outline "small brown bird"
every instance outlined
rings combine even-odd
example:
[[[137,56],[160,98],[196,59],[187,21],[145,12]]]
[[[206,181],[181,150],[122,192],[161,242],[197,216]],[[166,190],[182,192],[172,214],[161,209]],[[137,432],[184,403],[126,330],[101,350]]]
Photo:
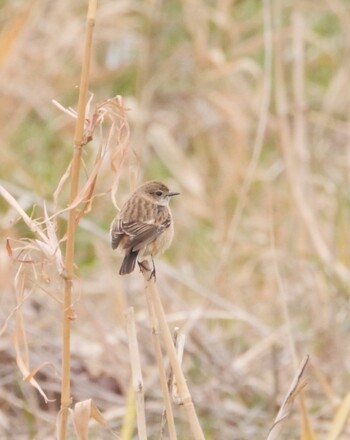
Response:
[[[126,202],[117,216],[112,223],[111,228],[112,249],[121,248],[125,255],[119,273],[120,275],[129,274],[134,270],[137,259],[143,259],[147,257],[151,257],[153,265],[153,270],[151,276],[155,276],[155,270],[153,257],[162,253],[169,247],[172,241],[174,233],[173,222],[171,212],[169,208],[169,201],[171,197],[180,194],[176,192],[170,192],[167,186],[160,182],[154,181],[150,181],[139,186]]]

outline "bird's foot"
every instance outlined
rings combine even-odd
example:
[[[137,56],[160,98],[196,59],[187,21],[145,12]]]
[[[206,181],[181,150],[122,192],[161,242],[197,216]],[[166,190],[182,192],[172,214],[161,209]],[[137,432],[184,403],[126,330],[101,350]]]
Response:
[[[147,261],[143,261],[139,262],[138,260],[138,264],[141,272],[145,271],[150,272],[151,272],[149,277],[148,280],[149,281],[153,278],[154,278],[154,282],[156,282],[156,271],[153,259],[152,257],[152,263],[153,267],[154,268],[150,269]]]

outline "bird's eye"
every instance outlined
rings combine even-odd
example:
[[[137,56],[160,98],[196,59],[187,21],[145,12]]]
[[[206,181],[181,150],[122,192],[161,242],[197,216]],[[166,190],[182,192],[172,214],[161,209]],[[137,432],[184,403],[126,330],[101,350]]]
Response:
[[[155,193],[157,196],[161,196],[162,195],[162,191],[158,191],[160,190],[156,191]]]

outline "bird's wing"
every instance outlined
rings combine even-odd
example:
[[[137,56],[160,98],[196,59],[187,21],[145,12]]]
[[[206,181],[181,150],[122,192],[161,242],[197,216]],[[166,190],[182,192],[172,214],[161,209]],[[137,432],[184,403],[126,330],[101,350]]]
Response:
[[[143,222],[126,222],[120,221],[119,227],[123,234],[129,236],[123,247],[127,250],[138,251],[158,237],[162,232],[170,226],[171,220],[170,215],[163,223],[156,225],[158,224]],[[112,243],[113,241],[113,235],[112,237]],[[120,238],[118,242],[119,245]]]
[[[113,250],[117,248],[119,245],[121,240],[124,235],[124,233],[122,225],[122,221],[118,219],[117,219],[112,223],[111,228],[111,230],[110,230],[112,242],[111,241],[112,248]]]

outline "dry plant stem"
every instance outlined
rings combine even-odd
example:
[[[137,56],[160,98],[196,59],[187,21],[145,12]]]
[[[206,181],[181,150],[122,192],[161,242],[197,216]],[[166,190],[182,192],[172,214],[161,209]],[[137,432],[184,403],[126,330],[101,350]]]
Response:
[[[287,120],[287,108],[286,91],[283,70],[280,57],[282,52],[282,41],[278,37],[276,41],[276,105],[280,126],[280,133],[283,152],[285,159],[287,176],[294,199],[300,216],[322,261],[326,264],[330,261],[331,256],[319,230],[317,221],[307,199],[307,187],[305,177],[306,147],[306,129],[303,115],[304,91],[304,46],[302,29],[303,23],[298,9],[294,16],[294,47],[295,57],[293,81],[296,112],[292,132],[289,126]],[[297,367],[297,355],[290,323],[290,319],[285,290],[278,266],[272,232],[271,237],[273,246],[276,276],[282,298],[283,312],[287,325],[294,366]],[[309,439],[314,437],[306,408],[305,397],[301,389],[298,400],[303,423],[303,431],[308,434]],[[276,19],[280,19],[280,11],[276,1]],[[294,143],[289,142],[293,133]]]
[[[169,436],[170,440],[176,440],[177,438],[176,430],[173,415],[171,400],[169,392],[166,374],[163,362],[163,357],[159,335],[158,323],[152,303],[152,300],[150,296],[150,292],[145,283],[145,288],[147,303],[148,308],[149,318],[157,364],[159,372],[161,386],[162,390],[165,409],[165,413],[168,426]]]
[[[293,334],[291,320],[289,311],[288,306],[288,300],[285,286],[281,275],[277,256],[274,229],[273,216],[272,199],[271,193],[269,193],[269,215],[270,237],[271,247],[273,259],[273,267],[277,284],[278,290],[280,297],[282,308],[282,315],[287,327],[287,333],[290,351],[291,351],[292,359],[294,368],[296,369],[298,364],[296,346]]]
[[[299,163],[295,147],[290,141],[293,137],[288,119],[289,108],[287,102],[285,79],[283,66],[282,62],[283,58],[283,48],[281,38],[279,32],[276,32],[275,80],[276,108],[278,127],[286,170],[287,177],[292,196],[296,205],[297,211],[315,249],[321,262],[329,270],[343,282],[348,285],[350,281],[350,274],[348,269],[339,261],[334,258],[322,235],[317,218],[306,195],[306,188],[303,187],[300,180],[298,171]],[[278,0],[275,4],[275,13],[277,25],[280,21],[281,12]],[[295,125],[300,131],[298,137],[302,132],[303,128],[299,122]],[[294,133],[294,139],[298,138]]]
[[[282,422],[289,416],[293,402],[298,393],[304,388],[305,384],[302,380],[309,358],[307,354],[302,361],[295,375],[291,385],[282,404],[269,433],[267,440],[273,440],[277,439],[280,431],[282,427]]]
[[[60,430],[60,440],[66,439],[68,410],[71,403],[70,388],[70,324],[73,313],[71,302],[72,282],[74,271],[74,249],[76,226],[76,208],[72,208],[69,212],[67,228],[67,236],[65,262],[65,282],[64,299],[63,322],[63,338],[61,400],[61,410],[62,416]],[[96,11],[96,0],[90,0],[88,8],[86,33],[80,84],[79,89],[79,96],[77,118],[74,137],[74,149],[71,172],[70,204],[73,204],[78,192],[78,188],[81,158],[81,152],[84,141],[84,132],[85,110],[87,100],[89,71],[91,54],[92,38],[95,21]]]
[[[293,76],[294,102],[295,111],[293,129],[293,134],[294,144],[298,166],[299,174],[298,178],[303,192],[307,191],[306,178],[308,155],[307,147],[308,143],[307,136],[307,130],[304,111],[305,109],[305,42],[304,21],[300,6],[300,2],[297,2],[293,16],[293,41],[294,53]],[[298,400],[303,421],[303,435],[310,437],[314,436],[307,411],[306,406],[304,393],[302,389]]]
[[[183,357],[185,342],[185,335],[181,333],[179,335],[179,328],[175,328],[174,333],[174,343],[176,351],[179,364],[182,365],[182,361]],[[179,404],[180,400],[178,389],[176,381],[172,374],[172,381],[171,379],[172,384],[171,388],[172,392],[172,398],[175,403]]]
[[[186,413],[193,437],[196,440],[205,440],[205,438],[197,416],[187,384],[183,372],[179,363],[169,327],[165,315],[155,282],[154,277],[149,278],[150,271],[150,267],[147,261],[143,261],[143,266],[141,269],[144,279],[146,293],[149,297],[155,312],[159,325],[160,331],[171,366],[178,385],[179,393]]]
[[[126,313],[126,322],[130,355],[131,363],[133,387],[136,399],[137,427],[138,425],[138,436],[140,440],[147,440],[147,438],[144,398],[144,389],[141,368],[138,346],[136,332],[134,313],[134,310],[131,306]]]
[[[298,364],[296,346],[295,341],[293,335],[290,315],[288,307],[288,301],[286,291],[279,268],[278,263],[276,252],[276,247],[274,239],[272,216],[272,213],[270,222],[271,228],[270,234],[271,236],[271,243],[273,254],[274,268],[278,287],[281,297],[282,307],[282,311],[285,321],[287,325],[287,332],[294,368],[296,369]],[[313,433],[306,408],[305,398],[303,389],[300,389],[298,397],[298,401],[301,413],[303,420],[303,426],[304,432],[309,433],[308,438],[313,439]],[[305,362],[304,369],[308,360],[308,356],[304,360]],[[272,209],[269,210],[272,212]],[[278,419],[278,415],[276,419]]]
[[[306,176],[306,168],[308,157],[307,145],[308,145],[306,124],[305,117],[305,59],[304,40],[305,36],[304,27],[304,22],[300,7],[300,3],[296,2],[295,10],[293,14],[293,50],[294,54],[293,73],[294,116],[293,121],[293,139],[298,160],[298,169],[301,186],[304,188]]]
[[[134,430],[135,410],[135,396],[132,383],[130,382],[127,396],[127,400],[126,411],[122,422],[122,426],[120,434],[120,440],[128,440],[132,439]]]
[[[257,130],[253,146],[253,151],[245,179],[239,193],[238,202],[235,211],[228,228],[227,238],[222,249],[215,272],[215,278],[220,273],[224,264],[228,259],[230,253],[235,239],[238,226],[245,208],[251,186],[254,180],[263,147],[266,129],[268,122],[269,110],[271,98],[272,80],[272,57],[273,49],[272,38],[271,7],[270,0],[264,0],[263,4],[264,18],[264,49],[265,53],[264,66],[264,78],[262,95]]]

